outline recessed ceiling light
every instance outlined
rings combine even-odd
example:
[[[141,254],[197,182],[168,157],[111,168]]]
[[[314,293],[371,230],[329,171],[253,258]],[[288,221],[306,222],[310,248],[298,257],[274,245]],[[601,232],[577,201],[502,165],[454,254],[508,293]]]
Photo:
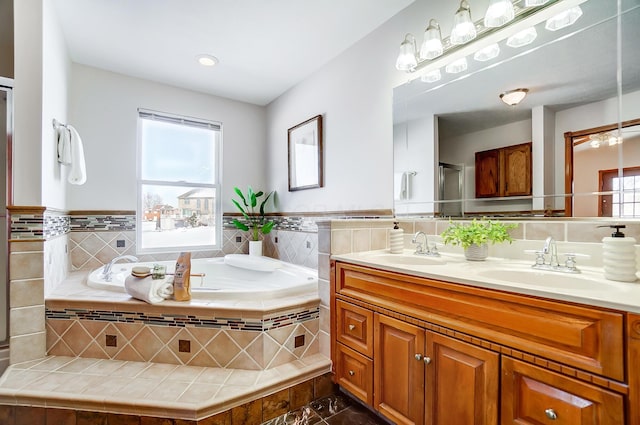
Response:
[[[208,67],[214,66],[219,63],[219,59],[211,55],[205,54],[201,54],[196,56],[196,58],[201,65],[206,66],[210,66]]]

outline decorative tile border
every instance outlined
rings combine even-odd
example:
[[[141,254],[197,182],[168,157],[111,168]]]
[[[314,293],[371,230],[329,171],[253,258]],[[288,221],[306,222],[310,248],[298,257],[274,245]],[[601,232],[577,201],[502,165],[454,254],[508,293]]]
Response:
[[[123,215],[100,214],[96,215],[71,215],[70,220],[70,231],[122,231],[135,230],[136,224],[136,219],[135,215]]]
[[[85,320],[122,323],[138,323],[146,325],[177,327],[195,327],[221,329],[253,331],[266,331],[319,318],[319,308],[315,308],[259,320],[259,319],[252,320],[240,318],[232,318],[205,316],[167,314],[151,315],[141,312],[96,310],[72,308],[54,309],[46,308],[46,319]]]

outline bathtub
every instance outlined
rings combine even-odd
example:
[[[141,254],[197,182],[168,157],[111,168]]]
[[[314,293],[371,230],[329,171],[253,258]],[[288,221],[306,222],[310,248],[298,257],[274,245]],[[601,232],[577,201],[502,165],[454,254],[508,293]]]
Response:
[[[258,257],[239,254],[233,254],[223,257],[196,259],[191,260],[191,274],[203,273],[203,277],[191,276],[191,290],[193,298],[214,299],[245,299],[249,300],[266,299],[273,299],[282,297],[317,293],[318,287],[317,271],[312,269],[284,262],[266,257]],[[111,281],[104,280],[102,276],[102,267],[92,271],[88,276],[87,283],[89,287],[119,292],[126,292],[124,288],[124,281],[131,273],[131,269],[136,266],[147,266],[151,268],[156,264],[165,265],[168,273],[174,272],[175,266],[175,261],[157,261],[155,262],[129,263],[118,263],[113,265]]]

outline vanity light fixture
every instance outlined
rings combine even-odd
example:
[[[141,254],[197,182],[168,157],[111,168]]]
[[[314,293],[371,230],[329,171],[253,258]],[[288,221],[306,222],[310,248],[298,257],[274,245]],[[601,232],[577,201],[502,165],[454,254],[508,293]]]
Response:
[[[417,65],[416,52],[416,39],[412,34],[408,33],[405,37],[404,41],[400,44],[400,52],[397,58],[396,63],[396,69],[403,71],[413,71]]]
[[[442,75],[440,69],[438,68],[439,69],[432,70],[421,76],[421,81],[427,83],[431,83],[439,81],[442,77]]]
[[[547,3],[550,0],[526,0],[525,3],[525,7],[541,6]]]
[[[466,70],[468,66],[467,59],[464,57],[450,63],[446,65],[445,70],[447,73],[454,74],[462,72]]]
[[[477,34],[475,26],[471,18],[470,6],[466,0],[462,0],[459,7],[454,16],[454,22],[452,31],[450,37],[450,41],[452,45],[459,45],[464,44],[474,39]]]
[[[589,143],[590,147],[594,148],[598,148],[602,145],[605,144],[609,146],[614,146],[623,143],[623,137],[618,137],[612,132],[606,132],[604,133],[598,133],[589,135]]]
[[[534,27],[530,27],[515,34],[509,37],[506,42],[507,46],[514,48],[522,47],[527,45],[533,42],[537,37],[537,32]]]
[[[484,26],[486,27],[493,28],[502,26],[515,18],[515,11],[511,0],[491,0],[490,4],[485,14],[484,21]]]
[[[550,18],[546,21],[545,28],[550,31],[556,31],[564,28],[574,24],[582,15],[582,9],[578,6],[574,6]]]
[[[214,56],[206,54],[201,54],[196,56],[196,58],[199,64],[203,66],[212,67],[218,64],[219,63],[219,59]]]
[[[433,59],[443,54],[443,45],[439,23],[435,19],[431,19],[426,29],[425,29],[423,42],[420,51],[420,59]]]
[[[520,88],[511,90],[501,93],[499,97],[506,104],[510,106],[515,106],[519,104],[523,100],[527,94],[529,90],[525,88]]]
[[[498,43],[494,43],[474,53],[474,60],[482,62],[488,61],[498,56],[500,52],[500,48]]]

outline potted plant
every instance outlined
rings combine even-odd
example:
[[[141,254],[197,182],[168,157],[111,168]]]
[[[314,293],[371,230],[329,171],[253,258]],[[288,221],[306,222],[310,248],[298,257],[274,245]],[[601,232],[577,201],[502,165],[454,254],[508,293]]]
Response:
[[[240,201],[232,199],[233,203],[243,215],[244,222],[237,219],[233,219],[233,224],[239,229],[245,231],[249,231],[249,255],[262,255],[262,242],[259,235],[265,235],[270,233],[275,223],[271,220],[267,220],[265,216],[265,205],[273,193],[273,191],[266,194],[262,191],[255,192],[249,185],[246,195],[237,187],[233,187],[235,192],[240,198]],[[266,197],[260,202],[258,211],[256,212],[259,200],[262,196]]]
[[[509,233],[509,230],[516,228],[517,224],[507,224],[497,221],[483,219],[479,220],[474,219],[469,223],[457,223],[455,224],[450,221],[450,226],[441,234],[444,244],[461,245],[465,252],[465,257],[469,260],[482,261],[488,256],[488,243],[499,243],[507,241],[511,243],[513,240]]]

